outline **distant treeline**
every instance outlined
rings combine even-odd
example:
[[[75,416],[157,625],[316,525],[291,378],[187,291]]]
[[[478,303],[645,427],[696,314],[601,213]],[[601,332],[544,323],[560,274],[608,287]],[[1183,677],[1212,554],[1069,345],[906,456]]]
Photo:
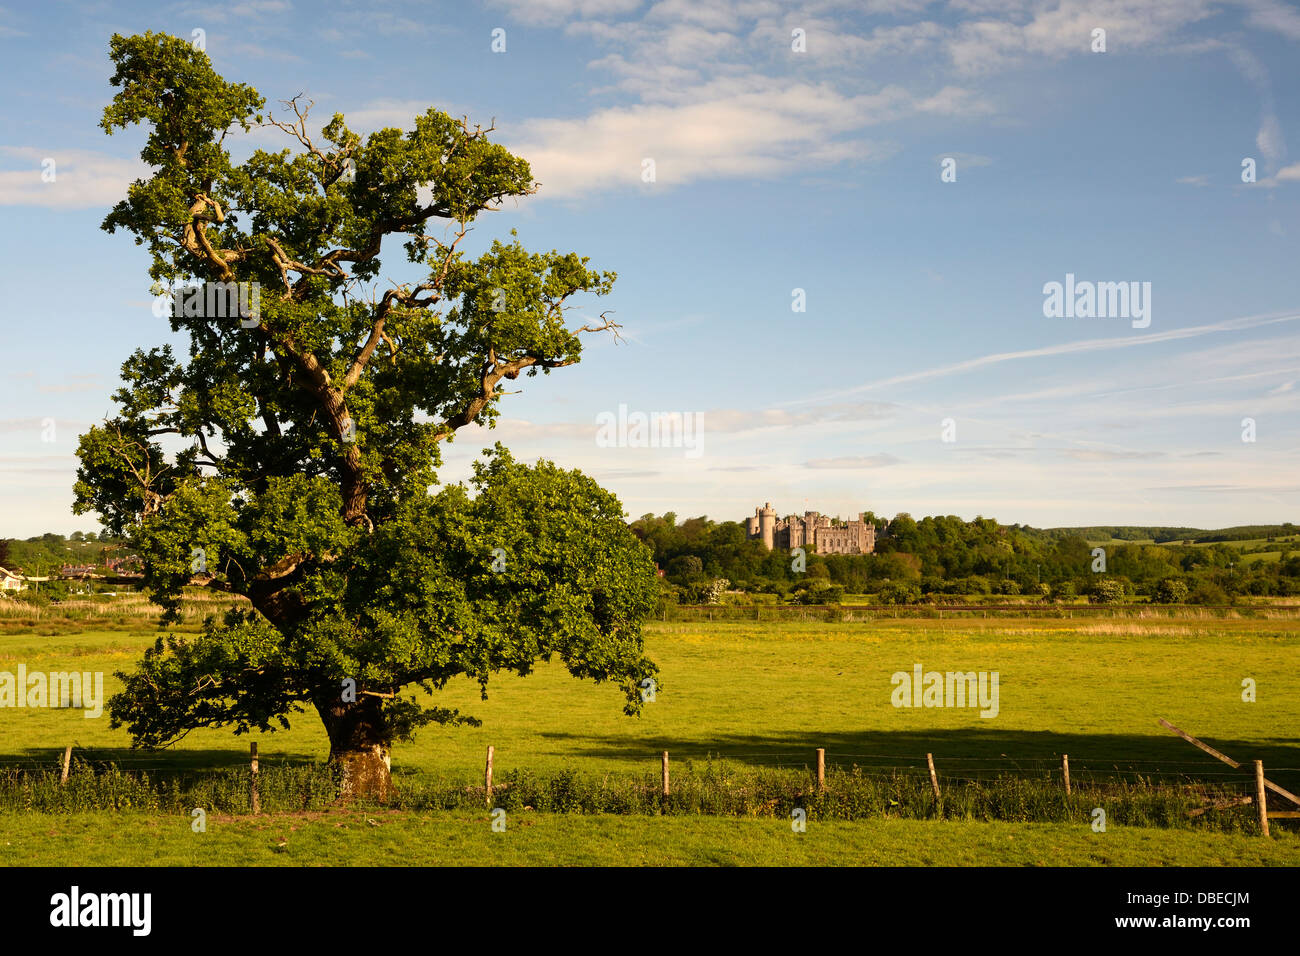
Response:
[[[877,530],[876,553],[869,555],[820,555],[808,552],[801,559],[784,550],[767,551],[758,540],[750,539],[743,523],[697,517],[678,522],[676,514],[646,515],[631,523],[632,530],[653,550],[656,562],[665,573],[665,600],[687,603],[715,603],[727,589],[809,603],[833,603],[848,594],[872,594],[883,603],[913,603],[938,595],[1031,595],[1050,600],[1081,598],[1110,602],[1139,597],[1163,603],[1228,603],[1238,596],[1288,596],[1300,594],[1300,543],[1291,551],[1299,529],[1293,524],[1241,526],[1216,530],[1176,527],[1101,526],[1041,529],[979,517],[969,522],[952,515],[914,519],[906,512],[887,519],[865,513]],[[76,533],[68,537],[52,533],[21,540],[0,538],[0,566],[34,575],[56,573],[62,564],[94,564],[129,553],[120,542],[103,535]],[[1279,560],[1244,561],[1244,550],[1227,542],[1278,539]],[[1104,571],[1090,541],[1124,541],[1104,548]],[[59,583],[50,582],[43,590],[55,597]]]
[[[101,536],[94,532],[87,533],[77,532],[67,537],[54,532],[23,539],[0,538],[0,566],[12,571],[20,570],[29,575],[46,574],[65,564],[99,564],[109,555],[120,556],[122,543],[106,535]]]
[[[1077,536],[1093,541],[1113,539],[1131,541],[1153,540],[1157,543],[1175,542],[1196,543],[1209,543],[1282,537],[1296,534],[1299,529],[1293,524],[1289,522],[1278,525],[1239,526],[1217,530],[1177,527],[1096,526],[1067,528],[1035,529],[1024,527],[1027,532],[1041,534],[1057,538]]]
[[[1034,595],[1048,600],[1084,597],[1108,603],[1141,597],[1162,603],[1229,603],[1237,596],[1285,596],[1300,594],[1300,546],[1293,555],[1287,541],[1279,545],[1280,560],[1244,562],[1241,549],[1222,542],[1250,537],[1289,536],[1297,532],[1292,524],[1218,530],[1104,527],[1041,530],[980,517],[968,522],[954,516],[914,518],[904,512],[889,520],[866,514],[877,527],[876,553],[869,555],[793,555],[787,550],[766,551],[760,541],[748,538],[743,523],[692,518],[679,523],[675,514],[645,515],[630,526],[652,550],[665,575],[667,599],[687,603],[715,603],[725,590],[738,590],[808,603],[835,603],[846,593],[875,595],[882,603],[912,603],[936,595]],[[1151,540],[1166,532],[1174,533],[1166,544],[1117,544],[1096,555],[1089,540]],[[1184,541],[1218,542],[1197,547]]]
[[[121,541],[93,532],[88,533],[77,532],[67,537],[53,532],[21,540],[0,538],[0,566],[12,573],[51,579],[32,584],[30,588],[18,595],[21,600],[37,603],[47,603],[51,600],[67,597],[71,591],[69,580],[59,580],[60,569],[67,565],[78,567],[103,567],[108,560],[123,558],[130,554]],[[95,590],[94,585],[74,584],[77,590]]]

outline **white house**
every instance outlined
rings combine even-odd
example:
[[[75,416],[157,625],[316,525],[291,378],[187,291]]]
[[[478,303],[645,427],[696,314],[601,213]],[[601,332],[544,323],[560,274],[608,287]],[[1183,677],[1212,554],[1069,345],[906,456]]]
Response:
[[[15,574],[0,566],[0,590],[5,591],[19,591],[26,589],[26,582],[22,576]]]

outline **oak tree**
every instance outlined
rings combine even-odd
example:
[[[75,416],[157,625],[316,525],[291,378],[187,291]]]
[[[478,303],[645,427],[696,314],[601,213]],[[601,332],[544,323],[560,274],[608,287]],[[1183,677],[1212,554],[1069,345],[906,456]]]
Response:
[[[193,635],[168,632],[148,651],[109,705],[113,724],[127,728],[137,746],[167,746],[195,728],[232,726],[237,733],[288,727],[292,714],[314,710],[324,725],[344,792],[387,795],[391,746],[424,724],[473,721],[437,703],[437,691],[462,674],[482,685],[499,671],[528,675],[537,663],[557,656],[574,676],[619,684],[629,715],[639,711],[641,682],[657,672],[644,653],[640,627],[658,599],[652,555],[628,530],[619,501],[590,478],[547,462],[520,464],[499,443],[478,462],[470,486],[438,484],[442,445],[468,424],[493,425],[506,384],[577,363],[584,333],[618,334],[612,320],[569,321],[575,295],[605,296],[616,278],[573,253],[529,253],[514,237],[470,258],[461,246],[476,217],[537,189],[527,162],[489,139],[491,131],[430,108],[405,131],[388,127],[362,138],[337,114],[316,134],[300,97],[286,102],[278,120],[255,89],[219,77],[205,54],[177,37],[148,33],[110,41],[116,92],[100,124],[108,134],[141,123],[147,135],[141,157],[152,169],[106,217],[103,229],[129,232],[149,252],[156,292],[182,291],[169,309],[171,329],[189,338],[187,355],[167,344],[134,352],[124,364],[115,415],[80,438],[76,510],[97,512],[109,533],[124,537],[143,558],[145,583],[168,623],[178,622],[183,587],[196,585],[249,599]],[[233,162],[226,139],[257,126],[278,132],[291,147]],[[381,288],[381,258],[396,244],[423,279]]]

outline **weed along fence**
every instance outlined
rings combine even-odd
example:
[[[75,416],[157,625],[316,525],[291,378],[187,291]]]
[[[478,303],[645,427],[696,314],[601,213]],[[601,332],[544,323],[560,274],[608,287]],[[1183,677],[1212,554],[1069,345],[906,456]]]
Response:
[[[1069,754],[1060,754],[1059,771],[1034,777],[1007,778],[1001,768],[970,765],[987,758],[948,758],[957,765],[956,773],[945,773],[943,788],[933,752],[924,754],[924,768],[891,766],[866,773],[856,761],[846,770],[842,768],[828,780],[825,748],[817,748],[811,756],[813,770],[793,793],[789,813],[816,811],[829,818],[855,818],[850,801],[861,796],[851,784],[863,778],[886,782],[884,790],[893,792],[887,806],[903,809],[905,800],[916,815],[943,818],[1021,819],[1006,803],[1018,803],[1029,819],[1039,822],[1079,819],[1080,813],[1096,832],[1104,832],[1109,813],[1111,823],[1151,822],[1165,814],[1165,824],[1205,817],[1209,813],[1253,806],[1258,834],[1270,837],[1269,819],[1300,820],[1300,810],[1269,811],[1265,791],[1272,791],[1300,808],[1300,798],[1265,778],[1262,760],[1254,760],[1249,781],[1177,788],[1154,786],[1147,780],[1135,787],[1088,775],[1085,786],[1077,789],[1072,782]],[[670,812],[674,805],[670,785],[670,752],[661,752],[662,812]],[[1160,723],[1237,769],[1242,766],[1161,719]],[[971,775],[990,768],[1000,774],[995,777]],[[1251,788],[1250,795],[1227,795],[1242,788]],[[760,805],[769,811],[777,808],[770,799]],[[1232,829],[1247,829],[1239,816]],[[859,754],[842,757],[866,758],[883,755]],[[1184,801],[1201,805],[1180,806]]]
[[[1300,798],[1265,777],[1263,762],[1257,759],[1253,761],[1254,795],[1238,798],[1235,805],[1254,803],[1261,834],[1265,837],[1270,836],[1269,819],[1300,819],[1300,812],[1293,808],[1300,807]],[[1161,718],[1158,723],[1212,756],[1235,769],[1242,769],[1241,764]],[[1292,808],[1285,811],[1269,811],[1267,807],[1267,794],[1269,790],[1289,801]],[[1191,813],[1198,815],[1207,811],[1225,809],[1233,805],[1212,804]]]
[[[823,747],[801,752],[701,753],[646,752],[644,763],[629,772],[596,774],[570,769],[541,774],[520,768],[500,773],[501,748],[487,746],[480,780],[432,780],[395,774],[396,792],[387,805],[394,809],[529,812],[691,815],[850,820],[889,817],[917,819],[1073,823],[1104,833],[1106,825],[1209,829],[1268,835],[1271,822],[1300,820],[1300,798],[1270,778],[1261,760],[1242,764],[1161,719],[1160,723],[1230,768],[1218,771],[1204,758],[1184,762],[1071,758],[1068,754],[1024,760],[927,752],[901,758],[899,754],[839,752]],[[134,754],[115,762],[67,748],[44,763],[0,767],[0,809],[61,812],[137,810],[189,814],[195,808],[233,815],[326,810],[339,803],[337,781],[328,765],[269,760],[252,743],[246,764],[207,771],[166,771],[165,755]],[[1274,771],[1297,772],[1297,767],[1276,767]],[[1269,798],[1286,807],[1268,808]]]

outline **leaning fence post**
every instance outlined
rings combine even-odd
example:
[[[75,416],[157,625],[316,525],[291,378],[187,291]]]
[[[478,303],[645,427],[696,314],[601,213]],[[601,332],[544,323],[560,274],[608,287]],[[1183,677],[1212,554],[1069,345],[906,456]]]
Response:
[[[817,785],[819,791],[824,791],[825,787],[825,748],[818,748],[816,751],[816,763]]]
[[[251,750],[251,775],[250,792],[252,811],[255,814],[260,813],[260,797],[258,784],[259,778],[258,744],[254,742],[250,744]]]
[[[72,749],[72,745],[68,745],[65,751],[62,764],[61,780],[60,781],[61,785],[66,784],[69,775],[70,765],[70,760]]]
[[[1254,760],[1256,800],[1258,811],[1258,816],[1262,837],[1270,837],[1266,800],[1263,765],[1261,760]]]
[[[1069,769],[1068,754],[1062,754],[1062,769],[1065,791],[1067,796],[1071,795],[1071,785]]]
[[[662,752],[662,800],[666,806],[670,793],[669,762],[669,752],[666,750]]]
[[[485,771],[485,780],[486,800],[489,807],[492,803],[493,791],[493,767],[494,747],[490,745],[487,747]]]
[[[937,806],[940,801],[940,790],[932,754],[927,752],[927,761],[930,779],[931,780],[933,792]]]

